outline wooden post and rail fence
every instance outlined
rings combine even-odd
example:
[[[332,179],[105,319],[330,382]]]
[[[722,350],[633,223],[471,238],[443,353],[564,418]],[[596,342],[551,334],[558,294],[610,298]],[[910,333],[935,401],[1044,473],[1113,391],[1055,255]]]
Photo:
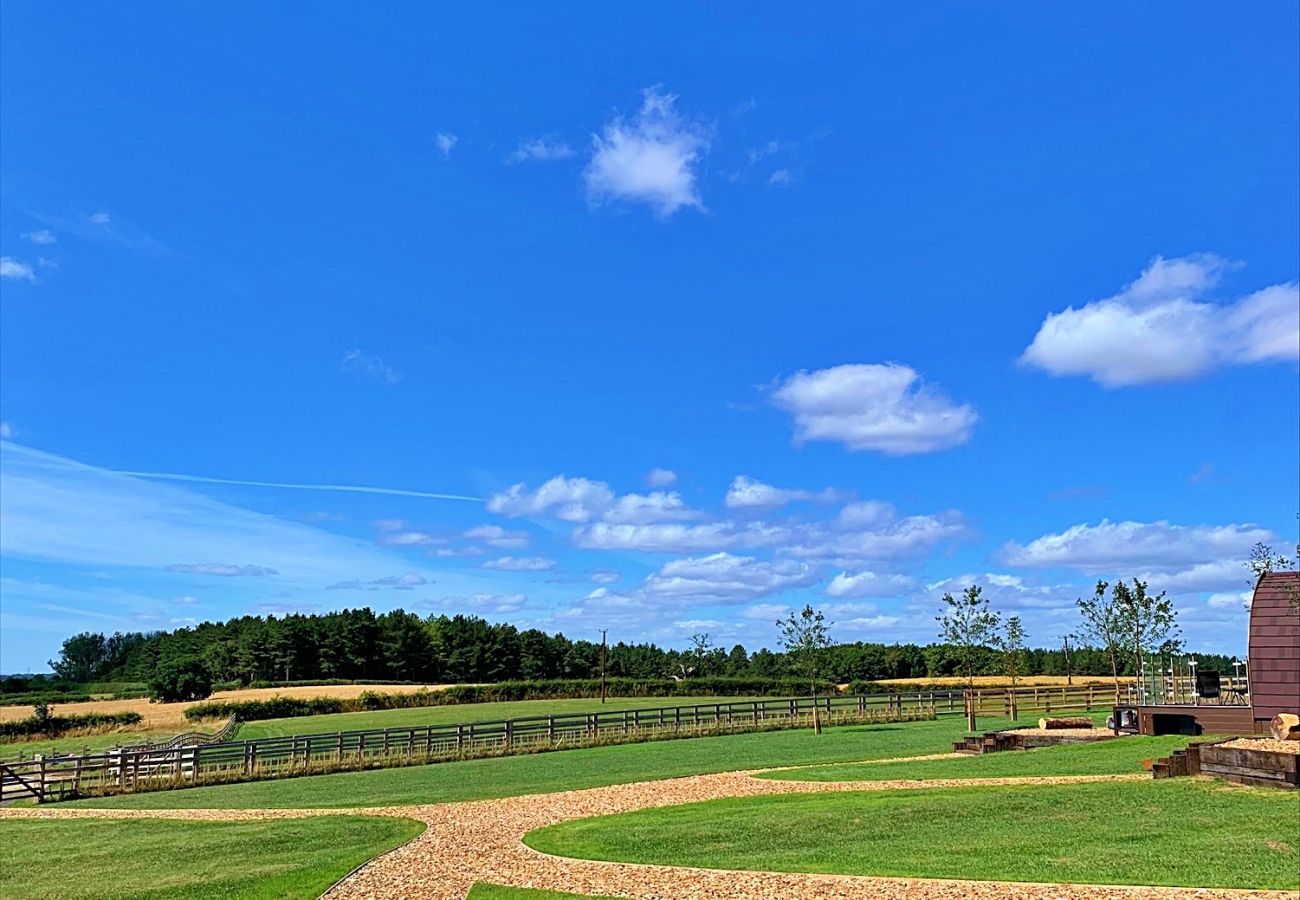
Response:
[[[1107,708],[1114,698],[1113,688],[1092,685],[1067,688],[1023,688],[1013,693],[1005,690],[945,691],[776,698],[650,708],[522,717],[504,720],[349,731],[246,740],[225,740],[236,726],[232,721],[215,735],[180,735],[163,744],[121,748],[100,754],[37,757],[30,760],[0,762],[0,803],[33,798],[40,802],[97,794],[190,786],[198,784],[450,760],[470,757],[576,748],[607,743],[809,726],[814,709],[830,724],[956,715],[973,709],[978,715],[1004,716],[1014,707],[1020,711]]]

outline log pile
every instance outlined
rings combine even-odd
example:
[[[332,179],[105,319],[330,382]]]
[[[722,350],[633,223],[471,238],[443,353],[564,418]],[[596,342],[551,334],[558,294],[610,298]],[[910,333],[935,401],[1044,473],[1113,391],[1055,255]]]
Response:
[[[1043,730],[1074,729],[1090,729],[1094,727],[1091,719],[1086,717],[1054,717],[1050,718],[1039,718],[1038,727]]]
[[[1300,715],[1288,713],[1280,713],[1272,718],[1270,725],[1270,732],[1273,738],[1280,741],[1300,741]]]

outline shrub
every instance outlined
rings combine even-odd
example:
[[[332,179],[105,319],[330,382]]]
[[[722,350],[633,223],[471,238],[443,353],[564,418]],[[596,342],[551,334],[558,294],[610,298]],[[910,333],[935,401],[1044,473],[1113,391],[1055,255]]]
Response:
[[[148,685],[150,698],[155,701],[168,702],[199,700],[210,696],[212,692],[212,678],[206,667],[196,658],[167,660],[157,665]]]
[[[54,738],[70,731],[110,730],[124,726],[138,724],[143,720],[138,712],[126,712],[107,714],[82,714],[63,717],[54,715],[51,707],[42,703],[33,716],[20,720],[0,723],[0,740],[11,740],[19,738],[42,736]]]

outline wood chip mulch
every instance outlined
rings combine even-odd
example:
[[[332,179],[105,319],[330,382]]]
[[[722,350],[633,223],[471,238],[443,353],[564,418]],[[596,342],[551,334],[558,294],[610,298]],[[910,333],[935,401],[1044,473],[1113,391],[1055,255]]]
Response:
[[[1223,748],[1241,749],[1290,754],[1300,754],[1300,741],[1284,741],[1271,738],[1236,738],[1216,745]]]
[[[366,864],[326,893],[328,900],[396,900],[400,898],[462,900],[476,882],[650,900],[847,900],[899,900],[1018,897],[1033,900],[1221,900],[1232,897],[1297,897],[1295,893],[1199,889],[1014,883],[708,870],[665,866],[600,862],[553,857],[533,851],[522,843],[523,836],[534,829],[568,820],[721,798],[821,792],[900,790],[978,786],[1061,784],[1146,779],[1145,775],[1074,776],[859,782],[807,782],[758,779],[750,772],[733,772],[504,799],[414,806],[349,809],[242,810],[129,810],[58,808],[0,808],[0,818],[154,818],[229,821],[357,814],[407,817],[427,823],[427,830],[407,844]]]

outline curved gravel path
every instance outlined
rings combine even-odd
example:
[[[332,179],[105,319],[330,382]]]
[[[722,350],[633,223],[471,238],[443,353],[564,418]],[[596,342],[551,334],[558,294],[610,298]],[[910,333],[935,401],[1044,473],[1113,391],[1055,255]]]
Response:
[[[326,893],[328,900],[463,899],[475,882],[652,900],[776,900],[783,897],[804,900],[877,900],[1021,897],[1033,900],[1168,900],[1255,897],[1297,898],[1295,892],[1258,892],[1229,890],[1015,883],[714,870],[568,859],[541,854],[522,844],[523,836],[534,829],[568,820],[721,798],[819,792],[879,791],[1009,785],[1045,785],[1146,779],[1147,775],[1110,775],[854,782],[798,782],[753,778],[754,772],[732,772],[503,799],[416,806],[337,809],[238,810],[129,810],[58,808],[0,808],[0,818],[156,818],[223,821],[296,818],[324,815],[368,815],[399,816],[424,822],[429,827],[413,841],[367,863]]]

